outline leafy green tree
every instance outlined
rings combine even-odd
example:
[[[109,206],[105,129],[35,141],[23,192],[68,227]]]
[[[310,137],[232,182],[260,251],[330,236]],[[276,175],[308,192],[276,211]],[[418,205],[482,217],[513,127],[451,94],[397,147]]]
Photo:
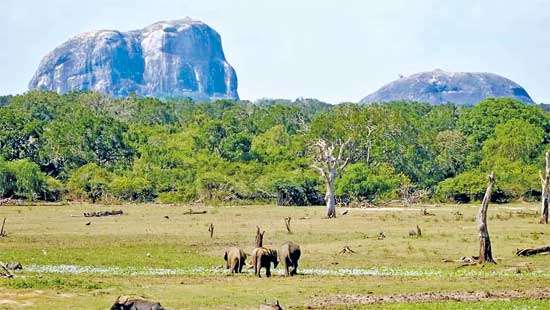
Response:
[[[465,170],[467,157],[471,148],[465,136],[460,131],[454,130],[446,130],[438,133],[435,137],[434,145],[435,155],[435,159],[437,166],[444,178],[453,177]]]
[[[49,196],[48,179],[40,170],[39,166],[32,162],[26,159],[9,161],[0,160],[0,197],[11,197],[22,198],[30,200],[35,200],[40,199],[47,200]]]
[[[391,199],[396,197],[398,189],[403,185],[410,182],[404,175],[397,174],[391,166],[383,164],[368,167],[365,163],[359,162],[350,165],[338,180],[336,184],[336,194],[339,196],[346,196],[356,200],[362,200],[366,199],[372,201],[378,199]]]
[[[541,147],[544,137],[544,131],[542,128],[520,119],[513,119],[496,126],[494,136],[488,139],[484,142],[482,150],[484,161],[489,163],[496,159],[505,159],[509,161],[521,161],[525,163],[532,162],[541,152]]]
[[[70,191],[75,198],[86,199],[90,199],[93,203],[105,197],[109,191],[109,185],[113,177],[112,173],[94,163],[89,163],[75,170],[71,173],[67,183]]]

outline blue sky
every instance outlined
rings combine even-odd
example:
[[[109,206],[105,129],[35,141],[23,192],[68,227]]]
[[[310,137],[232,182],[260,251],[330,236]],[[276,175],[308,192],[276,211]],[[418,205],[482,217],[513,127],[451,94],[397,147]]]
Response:
[[[511,1],[505,0],[463,1],[423,0],[348,1],[280,0],[276,1],[260,0],[157,0],[153,1],[125,0],[100,0],[90,1],[68,0],[0,0],[0,43],[0,94],[23,92],[43,56],[68,38],[81,32],[102,29],[132,30],[141,28],[156,21],[181,18],[188,16],[206,22],[221,34],[226,57],[236,70],[239,81],[239,93],[242,99],[314,97],[334,103],[345,101],[356,101],[402,75],[439,68],[450,71],[482,71],[493,72],[509,78],[524,86],[536,102],[550,102],[550,0]]]

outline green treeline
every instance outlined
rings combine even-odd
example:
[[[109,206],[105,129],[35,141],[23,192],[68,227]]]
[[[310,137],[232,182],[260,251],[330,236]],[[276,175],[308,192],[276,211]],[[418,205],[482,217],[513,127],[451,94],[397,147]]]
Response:
[[[0,196],[34,200],[74,199],[106,202],[129,201],[240,203],[323,204],[324,182],[312,167],[311,145],[320,136],[337,139],[352,136],[354,143],[352,161],[336,181],[336,194],[341,201],[367,200],[376,202],[395,199],[405,192],[423,190],[428,198],[437,201],[478,201],[484,193],[487,172],[493,170],[498,178],[493,200],[537,199],[540,194],[539,170],[543,167],[543,153],[550,149],[550,116],[539,108],[510,99],[488,99],[471,108],[450,105],[432,106],[426,104],[398,102],[376,105],[343,104],[332,106],[308,98],[292,101],[264,100],[256,103],[223,101],[200,103],[182,100],[164,102],[148,98],[113,99],[96,93],[72,93],[64,95],[33,91],[20,96],[3,97],[0,106]]]

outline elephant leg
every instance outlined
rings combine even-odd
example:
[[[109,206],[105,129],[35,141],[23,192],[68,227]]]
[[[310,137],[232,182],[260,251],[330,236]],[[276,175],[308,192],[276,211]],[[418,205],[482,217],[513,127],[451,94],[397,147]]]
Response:
[[[296,275],[297,273],[298,266],[298,262],[296,261],[294,264],[293,269],[292,267],[291,275]]]
[[[261,263],[261,259],[259,258],[258,257],[256,264],[255,269],[255,273],[260,279],[261,275],[261,267],[262,267]]]
[[[288,257],[285,259],[286,269],[286,274],[287,276],[292,275],[292,269],[294,265],[292,259],[291,261],[290,257]]]

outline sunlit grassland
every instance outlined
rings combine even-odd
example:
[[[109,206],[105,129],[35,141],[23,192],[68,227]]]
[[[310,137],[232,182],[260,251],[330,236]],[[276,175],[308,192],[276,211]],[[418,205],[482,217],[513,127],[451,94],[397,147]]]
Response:
[[[371,294],[380,295],[421,292],[499,290],[545,288],[550,287],[550,259],[544,255],[527,258],[515,257],[515,248],[549,245],[550,226],[538,224],[535,204],[516,203],[503,205],[491,205],[489,209],[489,226],[497,265],[462,267],[458,263],[442,261],[476,254],[478,249],[476,226],[474,220],[478,205],[415,206],[410,208],[352,209],[347,215],[331,220],[323,219],[323,209],[318,207],[296,208],[266,206],[192,207],[209,211],[199,215],[185,214],[189,206],[147,205],[104,206],[80,204],[58,206],[5,206],[0,208],[0,217],[7,217],[8,237],[0,240],[0,261],[20,261],[24,266],[71,265],[140,270],[152,269],[193,270],[198,267],[204,268],[205,272],[172,275],[62,274],[21,272],[16,279],[0,280],[0,300],[14,301],[11,306],[28,304],[40,308],[61,307],[103,309],[119,295],[139,295],[159,301],[168,308],[253,308],[266,299],[278,299],[285,305],[297,308],[306,306],[317,297],[335,294]],[[311,273],[293,278],[276,277],[257,279],[249,274],[233,276],[221,272],[223,249],[231,244],[241,246],[248,252],[252,251],[256,225],[265,230],[265,244],[276,246],[289,239],[301,244],[303,251],[302,268]],[[383,270],[390,274],[365,276],[335,275],[328,276],[314,273],[338,269]],[[123,209],[126,215],[100,218],[83,218],[83,211]],[[475,307],[475,303],[436,303],[442,307]],[[409,237],[408,232],[418,225],[422,228],[422,238]],[[292,234],[287,233],[282,219],[291,215]],[[546,305],[547,301],[516,301],[515,304]],[[357,254],[337,255],[344,246],[349,246]],[[210,238],[207,227],[212,222],[215,228],[214,238]],[[498,309],[502,304],[496,301],[483,304]],[[422,215],[422,208],[427,208],[433,216]],[[416,306],[393,304],[396,309]],[[381,231],[386,237],[382,241],[376,237]]]

